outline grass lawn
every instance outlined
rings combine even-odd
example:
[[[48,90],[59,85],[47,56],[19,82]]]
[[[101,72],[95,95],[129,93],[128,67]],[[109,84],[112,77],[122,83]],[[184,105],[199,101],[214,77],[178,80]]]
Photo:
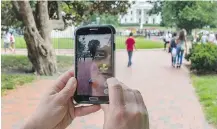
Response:
[[[1,70],[2,76],[1,81],[2,83],[1,90],[2,95],[5,95],[6,91],[9,90],[16,88],[16,86],[18,86],[22,85],[26,83],[29,83],[36,79],[36,76],[33,74],[29,74],[24,71],[31,69],[31,65],[32,66],[27,57],[27,56],[9,55],[1,55],[1,66],[2,72]],[[57,56],[57,60],[58,72],[62,72],[66,71],[72,67],[73,61],[73,57],[67,56]]]
[[[147,40],[142,37],[137,37],[136,39],[135,37],[136,43],[137,50],[138,49],[146,49],[159,48],[163,48],[163,44],[162,41],[159,41]],[[74,48],[74,40],[73,40],[69,38],[53,38],[52,41],[53,45],[55,49],[70,49]],[[122,36],[124,37],[117,36],[116,39],[116,48],[119,49],[124,49],[125,47],[125,43],[126,37]],[[16,44],[15,42],[16,48],[26,48],[25,39],[24,41],[23,37],[16,37]],[[3,49],[3,43],[2,41],[2,46],[1,46]]]
[[[152,49],[159,48],[163,48],[163,44],[162,42],[164,41],[155,41],[146,39],[143,37],[137,37],[136,39],[135,37],[136,44],[136,48],[139,49]],[[125,43],[125,41],[127,37],[117,37],[116,40],[116,48],[119,49],[124,49],[126,48]]]
[[[29,74],[26,75],[22,74],[10,74],[2,73],[1,76],[1,81],[2,83],[1,88],[1,92],[2,96],[5,95],[6,91],[9,90],[16,88],[16,86],[20,86],[26,83],[29,83],[36,79],[37,78],[33,75],[31,74],[27,75]]]
[[[209,122],[213,124],[217,127],[217,75],[212,75],[214,76],[209,75],[205,76],[198,76],[194,75],[192,76],[193,84],[194,86],[198,95],[200,101],[204,108],[205,113],[207,118]]]

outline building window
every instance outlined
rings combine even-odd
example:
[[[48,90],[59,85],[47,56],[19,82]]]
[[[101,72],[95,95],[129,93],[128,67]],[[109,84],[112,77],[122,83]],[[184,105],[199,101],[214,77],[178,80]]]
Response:
[[[146,24],[148,24],[148,21],[146,21]]]
[[[125,17],[125,22],[127,22],[127,19]]]
[[[139,10],[139,15],[141,15],[141,10]]]
[[[133,21],[133,19],[131,17],[131,21]]]
[[[141,23],[141,18],[139,18],[139,23]]]
[[[133,13],[133,11],[131,11],[131,16]]]

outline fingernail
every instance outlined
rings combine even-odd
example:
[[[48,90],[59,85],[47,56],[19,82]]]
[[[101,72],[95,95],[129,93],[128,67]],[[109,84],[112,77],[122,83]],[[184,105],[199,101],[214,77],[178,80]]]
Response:
[[[77,85],[77,81],[75,77],[71,77],[70,79],[74,87],[75,86]]]
[[[107,84],[110,86],[114,86],[118,84],[119,84],[119,82],[116,78],[112,77],[113,78],[108,78],[107,80]]]

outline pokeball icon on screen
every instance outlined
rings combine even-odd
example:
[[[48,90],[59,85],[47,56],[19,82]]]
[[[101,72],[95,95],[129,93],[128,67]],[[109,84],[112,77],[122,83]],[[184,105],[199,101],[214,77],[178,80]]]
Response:
[[[104,92],[107,96],[108,93],[108,91],[107,87],[104,91]]]

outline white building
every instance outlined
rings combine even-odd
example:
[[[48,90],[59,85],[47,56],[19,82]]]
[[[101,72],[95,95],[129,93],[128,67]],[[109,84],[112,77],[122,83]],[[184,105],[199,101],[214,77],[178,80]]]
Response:
[[[152,10],[153,5],[147,2],[143,1],[135,1],[135,3],[131,5],[131,8],[129,8],[127,14],[120,16],[120,23],[123,24],[139,24],[141,29],[143,26],[143,24],[160,24],[160,23],[162,19],[161,20],[161,16],[160,14],[158,15],[149,15],[148,12],[151,8]]]

